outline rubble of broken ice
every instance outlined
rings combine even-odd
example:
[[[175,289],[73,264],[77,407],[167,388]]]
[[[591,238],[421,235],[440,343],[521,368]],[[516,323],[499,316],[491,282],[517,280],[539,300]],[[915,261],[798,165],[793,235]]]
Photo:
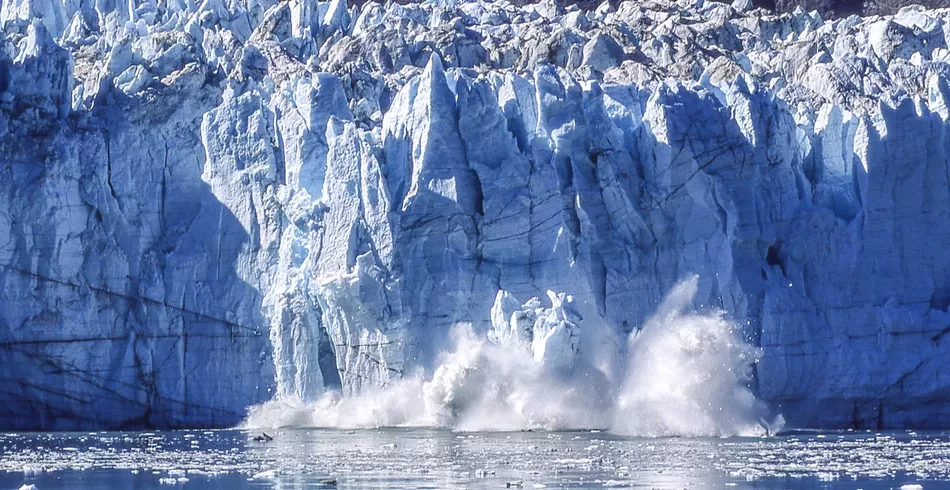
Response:
[[[281,395],[312,399],[329,387],[353,392],[434,364],[453,324],[465,322],[494,339],[530,340],[534,359],[570,370],[575,357],[613,347],[648,318],[668,289],[689,273],[701,276],[695,305],[724,309],[763,352],[755,378],[757,393],[797,426],[920,427],[950,424],[950,251],[950,11],[909,8],[892,17],[822,19],[814,12],[772,16],[747,2],[628,2],[583,13],[544,2],[523,7],[484,2],[347,6],[343,1],[2,0],[0,45],[0,420],[7,429],[223,426],[239,422],[247,406]]]

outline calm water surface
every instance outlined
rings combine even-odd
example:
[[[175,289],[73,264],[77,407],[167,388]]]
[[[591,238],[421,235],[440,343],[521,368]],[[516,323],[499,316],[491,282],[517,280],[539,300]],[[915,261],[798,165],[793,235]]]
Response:
[[[950,489],[950,433],[795,433],[767,439],[628,438],[601,432],[456,433],[448,431],[415,429],[386,429],[378,430],[277,430],[271,442],[255,442],[252,433],[234,430],[222,431],[58,433],[0,434],[0,490],[33,484],[39,490],[85,488],[148,489],[329,488],[484,488],[652,488],[899,488]]]

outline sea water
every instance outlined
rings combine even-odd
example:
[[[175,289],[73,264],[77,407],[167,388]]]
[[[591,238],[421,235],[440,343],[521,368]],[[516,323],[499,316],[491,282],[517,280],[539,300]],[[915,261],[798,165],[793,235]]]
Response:
[[[950,432],[793,432],[771,437],[740,438],[635,438],[600,431],[462,432],[417,428],[395,429],[291,429],[270,431],[271,441],[258,441],[259,430],[62,433],[8,433],[0,435],[0,489],[17,489],[29,484],[40,490],[87,488],[145,489],[332,488],[758,488],[950,488]]]

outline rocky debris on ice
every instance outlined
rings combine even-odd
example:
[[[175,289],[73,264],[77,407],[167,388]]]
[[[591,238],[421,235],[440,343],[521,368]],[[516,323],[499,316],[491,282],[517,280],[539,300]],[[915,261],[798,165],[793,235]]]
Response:
[[[8,428],[223,426],[238,422],[247,406],[277,396],[313,400],[329,388],[355,392],[434,365],[453,325],[468,322],[478,333],[530,340],[530,356],[569,370],[624,344],[618,340],[644,323],[668,289],[687,274],[700,274],[697,303],[721,307],[745,326],[747,338],[763,349],[755,378],[760,396],[779,406],[793,424],[877,427],[945,425],[948,417],[946,370],[950,296],[950,184],[947,180],[950,10],[903,9],[894,16],[826,20],[813,11],[774,15],[744,2],[623,2],[584,12],[548,1],[524,6],[474,1],[348,6],[343,1],[65,2],[58,0],[3,0],[0,14],[0,328],[0,362],[5,368],[0,418]],[[551,308],[530,300],[551,291]]]

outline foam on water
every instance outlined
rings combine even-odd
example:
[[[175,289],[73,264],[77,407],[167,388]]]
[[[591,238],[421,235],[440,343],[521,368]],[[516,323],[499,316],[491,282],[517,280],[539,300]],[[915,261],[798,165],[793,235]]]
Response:
[[[469,325],[458,325],[453,332],[452,348],[442,354],[438,367],[431,373],[416,373],[378,389],[348,396],[329,391],[313,404],[293,399],[279,399],[252,408],[244,425],[249,428],[284,427],[323,427],[356,428],[397,426],[444,427],[464,431],[539,429],[588,429],[608,427],[620,434],[647,436],[687,435],[695,436],[763,435],[777,428],[764,422],[769,410],[749,389],[751,366],[758,358],[759,350],[743,342],[722,312],[691,312],[689,308],[696,293],[698,278],[693,276],[674,287],[651,320],[631,335],[623,363],[625,375],[614,382],[592,362],[581,359],[569,373],[533,358],[530,345],[516,342],[490,342],[486,336],[477,335]]]

